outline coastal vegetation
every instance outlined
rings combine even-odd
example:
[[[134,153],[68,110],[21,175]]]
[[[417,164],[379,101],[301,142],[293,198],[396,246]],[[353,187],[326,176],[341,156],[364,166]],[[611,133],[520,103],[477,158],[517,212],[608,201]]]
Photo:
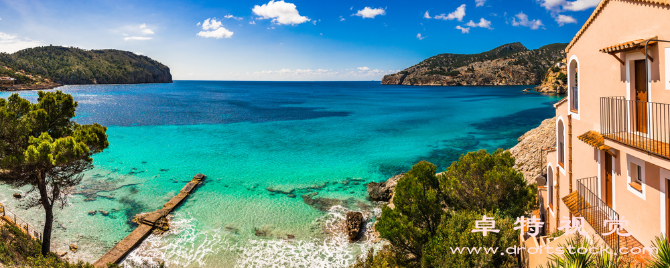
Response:
[[[17,227],[13,225],[6,224],[0,226],[0,266],[4,265],[10,267],[22,267],[45,268],[93,268],[93,265],[81,262],[74,264],[69,263],[60,259],[56,254],[52,253],[45,255],[41,254],[42,243],[26,234]]]
[[[42,206],[45,211],[45,222],[41,252],[46,257],[50,251],[51,234],[54,218],[53,210],[55,206],[65,206],[67,202],[67,194],[82,180],[83,172],[92,168],[92,155],[100,152],[108,147],[106,128],[98,124],[80,125],[73,121],[78,104],[71,95],[56,90],[56,92],[39,92],[37,102],[34,104],[16,94],[12,94],[7,100],[0,98],[0,180],[16,187],[31,186],[29,193],[38,193],[27,199],[25,206]]]
[[[86,50],[72,47],[50,46],[44,46],[21,50],[12,54],[0,53],[0,76],[7,76],[16,78],[21,83],[28,83],[42,79],[48,79],[56,83],[63,84],[122,84],[145,83],[172,83],[172,77],[168,67],[146,56],[136,54],[131,52],[111,49],[97,50]]]
[[[463,247],[497,247],[504,248],[517,244],[518,232],[513,227],[516,217],[525,215],[533,209],[536,203],[536,194],[534,186],[525,181],[522,174],[513,168],[515,161],[509,152],[500,149],[492,153],[481,150],[463,155],[444,172],[436,174],[436,166],[426,161],[419,162],[397,182],[392,203],[394,207],[385,206],[375,228],[390,244],[375,255],[369,254],[367,258],[359,260],[353,267],[448,267],[510,267],[516,266],[516,258],[512,255],[482,254],[453,254],[450,249],[454,246]],[[484,216],[494,219],[499,233],[489,233],[486,237],[479,233],[472,233],[476,220],[482,220]]]
[[[529,50],[519,42],[503,45],[489,51],[477,54],[455,54],[447,53],[434,56],[395,74],[385,75],[381,84],[416,85],[535,85],[540,84],[549,68],[565,58],[564,50],[568,44],[559,43],[547,45],[537,49]]]

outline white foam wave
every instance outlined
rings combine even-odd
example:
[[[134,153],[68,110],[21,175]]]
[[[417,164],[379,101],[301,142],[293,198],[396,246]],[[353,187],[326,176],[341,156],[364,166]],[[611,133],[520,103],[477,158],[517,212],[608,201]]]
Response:
[[[314,224],[322,225],[329,236],[325,239],[315,239],[304,241],[276,240],[251,240],[249,246],[243,248],[237,263],[237,267],[348,267],[355,261],[358,254],[365,253],[372,247],[378,247],[372,234],[366,234],[363,241],[355,243],[350,243],[343,224],[349,210],[341,206],[335,206],[330,209],[328,214],[315,220]],[[371,223],[368,223],[367,228],[371,228]]]
[[[344,227],[344,221],[349,210],[339,205],[330,209],[328,213],[312,222],[314,226],[321,234],[326,233],[325,238],[314,238],[306,240],[297,240],[256,238],[239,240],[220,229],[208,230],[203,231],[196,228],[196,219],[179,213],[171,223],[170,231],[162,236],[152,235],[148,238],[124,260],[123,264],[127,267],[144,267],[148,265],[156,265],[163,261],[168,267],[328,267],[348,267],[354,262],[359,254],[367,253],[370,248],[379,249],[381,246],[373,232],[367,232],[360,242],[350,243]],[[370,218],[375,212],[366,212],[365,218]],[[372,229],[372,223],[368,223],[364,229]],[[234,260],[227,258],[225,262],[219,260],[234,256]]]
[[[171,222],[171,227],[169,231],[162,235],[150,235],[137,249],[130,253],[122,263],[128,267],[142,267],[146,264],[155,266],[162,262],[169,267],[184,267],[196,264],[201,267],[205,267],[205,258],[210,255],[216,255],[222,250],[230,248],[228,241],[220,229],[201,231],[196,229],[196,221],[193,217],[177,215],[177,219],[173,218]]]

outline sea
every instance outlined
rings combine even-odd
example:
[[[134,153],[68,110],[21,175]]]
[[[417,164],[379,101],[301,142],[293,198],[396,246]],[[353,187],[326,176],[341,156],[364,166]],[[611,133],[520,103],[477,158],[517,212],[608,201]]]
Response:
[[[70,259],[94,262],[137,226],[131,220],[136,214],[158,210],[197,173],[206,174],[206,180],[170,217],[171,230],[161,235],[152,235],[123,261],[129,268],[163,263],[168,267],[346,267],[354,262],[357,256],[383,244],[371,231],[361,241],[350,243],[341,225],[347,211],[364,212],[369,230],[379,214],[381,205],[367,199],[366,183],[381,181],[408,170],[419,161],[427,159],[443,171],[467,151],[509,149],[517,143],[517,138],[554,114],[552,104],[563,97],[522,91],[530,86],[468,86],[428,87],[381,85],[379,81],[363,82],[249,82],[227,81],[176,81],[170,84],[103,85],[71,85],[55,89],[73,95],[78,104],[75,121],[81,124],[99,123],[107,127],[110,147],[94,156],[94,169],[87,172],[80,185],[70,193],[66,207],[56,209],[52,251],[67,251],[70,244],[78,244],[79,252],[67,254]],[[19,189],[0,184],[0,202],[32,225],[41,228],[44,222],[44,210],[25,207],[25,199],[14,199],[11,194],[34,195],[27,186]],[[31,101],[37,101],[37,91],[17,92]],[[0,98],[7,98],[11,93],[0,91]]]

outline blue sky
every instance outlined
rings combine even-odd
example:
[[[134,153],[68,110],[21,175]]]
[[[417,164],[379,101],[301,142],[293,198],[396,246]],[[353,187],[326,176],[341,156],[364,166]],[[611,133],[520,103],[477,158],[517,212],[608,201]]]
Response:
[[[49,44],[93,49],[114,48],[146,55],[169,66],[174,78],[180,80],[380,80],[383,75],[401,70],[431,56],[442,53],[479,53],[510,42],[520,42],[530,49],[557,42],[569,42],[600,1],[596,0],[514,0],[384,1],[367,0],[347,1],[286,0],[282,1],[257,0],[219,1],[78,1],[34,1],[0,0],[0,52],[13,52],[23,48]]]

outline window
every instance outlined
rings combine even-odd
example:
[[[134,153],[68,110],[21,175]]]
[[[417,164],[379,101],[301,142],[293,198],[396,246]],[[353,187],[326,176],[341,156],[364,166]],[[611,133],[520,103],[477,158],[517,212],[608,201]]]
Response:
[[[571,60],[568,71],[569,98],[570,102],[570,110],[575,113],[578,113],[579,107],[579,88],[578,81],[579,83],[578,74],[578,63],[576,59],[575,60]]]
[[[645,175],[645,161],[642,160],[629,155],[628,156],[628,187],[627,185],[628,190],[643,199],[645,199],[645,184],[646,180]]]
[[[641,166],[640,166],[633,164],[636,168],[635,170],[636,176],[636,180],[634,181],[641,185],[642,183],[642,170]]]

